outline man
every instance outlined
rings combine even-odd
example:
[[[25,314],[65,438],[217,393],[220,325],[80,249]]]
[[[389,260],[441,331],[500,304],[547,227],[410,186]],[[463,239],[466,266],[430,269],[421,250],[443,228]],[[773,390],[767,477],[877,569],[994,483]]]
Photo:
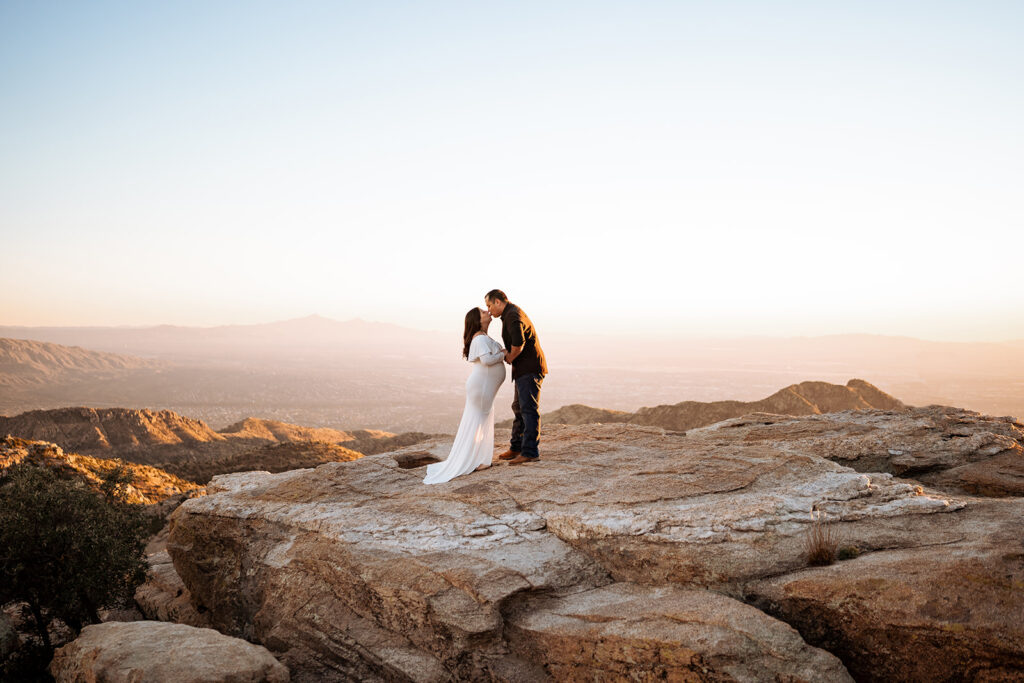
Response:
[[[538,441],[540,424],[539,397],[542,381],[547,372],[546,360],[532,323],[525,313],[517,306],[509,302],[505,294],[496,288],[485,295],[485,303],[492,316],[500,317],[502,321],[502,338],[506,351],[505,359],[512,367],[512,378],[514,386],[514,397],[512,405],[514,417],[509,450],[497,457],[513,465],[539,461]]]

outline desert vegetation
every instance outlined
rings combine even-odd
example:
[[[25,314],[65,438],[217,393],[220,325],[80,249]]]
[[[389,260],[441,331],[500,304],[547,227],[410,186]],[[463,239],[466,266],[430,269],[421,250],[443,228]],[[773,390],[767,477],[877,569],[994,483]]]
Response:
[[[125,467],[106,471],[96,488],[79,478],[61,476],[51,468],[21,462],[3,471],[0,480],[0,606],[12,606],[31,634],[0,667],[0,677],[12,680],[46,680],[45,669],[57,644],[54,634],[62,641],[72,638],[86,625],[100,622],[100,610],[126,606],[138,585],[144,580],[147,567],[144,555],[145,540],[152,532],[152,523],[143,505],[124,501],[133,476]]]
[[[834,563],[838,556],[839,539],[838,532],[834,525],[821,510],[813,510],[811,514],[812,520],[805,539],[805,545],[807,564],[811,566],[826,566]]]

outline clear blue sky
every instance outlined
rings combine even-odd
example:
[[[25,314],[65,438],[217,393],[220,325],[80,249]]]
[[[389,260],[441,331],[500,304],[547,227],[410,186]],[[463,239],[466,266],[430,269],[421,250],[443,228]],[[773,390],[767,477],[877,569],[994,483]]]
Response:
[[[449,328],[492,287],[502,287],[550,330],[648,330],[660,334],[814,334],[868,332],[946,339],[1024,339],[1024,2],[273,2],[4,2],[0,8],[0,324],[243,324],[303,316],[360,317],[434,329]]]

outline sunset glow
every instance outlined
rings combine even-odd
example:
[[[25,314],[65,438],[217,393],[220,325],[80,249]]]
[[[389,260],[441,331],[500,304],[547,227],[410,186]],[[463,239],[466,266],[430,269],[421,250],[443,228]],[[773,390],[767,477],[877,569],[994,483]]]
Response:
[[[0,322],[10,325],[208,325],[267,322],[315,313],[340,320],[356,317],[433,330],[449,330],[491,287],[503,287],[548,332],[709,335],[875,333],[943,340],[989,341],[1024,338],[1024,283],[1015,260],[1024,247],[1024,135],[1022,7],[1019,3],[661,3],[298,3],[5,3],[0,9],[0,303]]]

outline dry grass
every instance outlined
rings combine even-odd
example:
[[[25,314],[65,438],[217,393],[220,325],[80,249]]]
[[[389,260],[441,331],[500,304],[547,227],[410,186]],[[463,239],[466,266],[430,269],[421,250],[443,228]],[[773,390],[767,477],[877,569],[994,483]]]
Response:
[[[836,561],[839,542],[839,533],[831,521],[827,520],[825,514],[820,511],[812,511],[812,523],[805,539],[805,547],[808,566],[823,566],[832,564]]]

